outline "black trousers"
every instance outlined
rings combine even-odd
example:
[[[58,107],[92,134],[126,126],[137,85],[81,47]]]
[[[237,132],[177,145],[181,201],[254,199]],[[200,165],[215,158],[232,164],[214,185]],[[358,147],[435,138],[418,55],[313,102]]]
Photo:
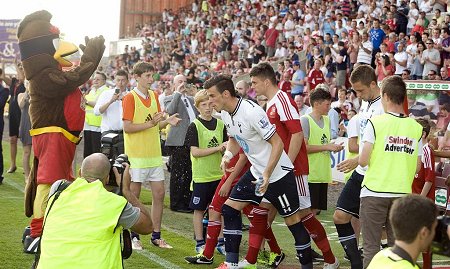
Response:
[[[170,185],[170,206],[171,210],[180,210],[182,209],[189,210],[189,205],[191,198],[190,184],[192,179],[192,170],[190,156],[190,150],[188,146],[169,146],[169,151],[171,156]]]
[[[83,135],[84,145],[84,152],[83,154],[84,158],[85,158],[93,153],[99,153],[101,149],[101,133],[92,131],[85,130]]]

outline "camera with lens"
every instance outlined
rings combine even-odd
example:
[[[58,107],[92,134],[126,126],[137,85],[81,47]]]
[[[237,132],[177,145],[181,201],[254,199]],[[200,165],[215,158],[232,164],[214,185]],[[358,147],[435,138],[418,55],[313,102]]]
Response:
[[[438,224],[437,225],[435,231],[435,236],[431,245],[431,250],[433,253],[450,257],[450,240],[447,231],[447,229],[450,223],[450,216],[438,216],[437,219]]]
[[[113,162],[112,167],[114,167],[118,170],[119,174],[123,174],[125,168],[124,163],[126,163],[130,164],[129,159],[128,161],[128,156],[125,154],[121,154],[114,160],[114,164]]]
[[[119,134],[110,133],[105,135],[101,139],[101,152],[108,157],[111,166],[110,175],[110,179],[108,183],[109,186],[115,187],[119,187],[114,179],[115,175],[112,169],[114,167],[116,167],[120,175],[123,173],[124,169],[123,163],[129,163],[128,156],[124,154],[120,154],[119,149],[119,141],[120,143]],[[111,188],[113,192],[117,193],[115,188]]]

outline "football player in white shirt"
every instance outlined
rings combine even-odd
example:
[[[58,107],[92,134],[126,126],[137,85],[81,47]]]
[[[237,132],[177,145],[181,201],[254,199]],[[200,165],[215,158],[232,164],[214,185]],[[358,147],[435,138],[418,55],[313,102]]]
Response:
[[[352,226],[351,221],[352,217],[359,219],[360,195],[362,181],[367,167],[362,167],[358,165],[358,156],[346,160],[337,165],[339,171],[348,172],[355,169],[343,189],[337,202],[336,210],[333,217],[340,241],[351,263],[351,268],[362,268],[362,258],[359,250],[354,228]],[[374,69],[368,65],[361,65],[354,69],[350,77],[350,81],[354,89],[363,101],[358,115],[359,125],[359,153],[362,149],[362,137],[368,120],[374,116],[384,114],[383,107],[381,103],[380,90],[377,83],[377,78]],[[357,222],[357,229],[359,229],[359,222]]]
[[[252,165],[250,169],[239,181],[232,190],[230,196],[222,208],[222,213],[224,220],[224,231],[226,255],[226,261],[217,268],[223,269],[232,268],[238,268],[239,248],[242,237],[242,222],[240,213],[243,208],[251,203],[258,205],[264,197],[275,206],[293,235],[298,256],[303,269],[313,269],[309,234],[303,225],[299,216],[300,207],[295,177],[293,171],[293,165],[288,156],[283,149],[283,143],[263,109],[253,102],[237,97],[231,77],[219,75],[205,82],[204,87],[207,91],[213,106],[217,111],[221,111],[221,116],[226,126],[230,136],[226,151],[222,160],[222,164],[224,168],[231,158],[239,152],[239,147],[241,147]]]

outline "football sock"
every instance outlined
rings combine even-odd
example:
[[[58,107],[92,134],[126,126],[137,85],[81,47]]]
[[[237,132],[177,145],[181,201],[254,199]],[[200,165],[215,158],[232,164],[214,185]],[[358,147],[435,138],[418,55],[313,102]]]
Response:
[[[279,246],[272,229],[270,225],[268,225],[265,236],[266,241],[268,244],[270,248],[270,251],[277,254],[281,254],[281,249]]]
[[[265,233],[267,229],[267,225],[268,211],[267,209],[262,207],[256,206],[253,210],[253,218],[251,222],[249,233],[249,244],[246,259],[249,263],[254,264],[256,263],[260,247],[264,238]]]
[[[350,222],[345,224],[335,224],[336,228],[339,238],[339,240],[345,251],[347,255],[350,260],[351,266],[352,269],[356,269],[363,268],[363,264],[361,254],[358,249],[358,246],[355,234],[352,226]]]
[[[206,242],[205,247],[203,253],[203,255],[210,259],[212,258],[214,254],[214,250],[217,244],[218,238],[220,234],[221,228],[221,221],[210,221],[208,222],[207,233]]]
[[[222,208],[222,213],[224,220],[224,227],[223,232],[225,240],[226,259],[224,260],[229,263],[237,264],[239,259],[239,249],[242,237],[242,221],[240,211],[237,210],[225,204]]]
[[[152,240],[160,239],[161,237],[161,232],[157,232],[153,231],[152,234],[151,240],[154,241]]]
[[[303,225],[301,221],[297,223],[289,226],[288,227],[294,237],[295,241],[295,246],[298,257],[303,269],[313,269],[311,250],[311,244],[310,237],[307,231]]]
[[[302,219],[303,224],[316,244],[323,254],[324,262],[331,264],[335,263],[335,257],[332,252],[330,246],[326,233],[322,225],[312,213]]]

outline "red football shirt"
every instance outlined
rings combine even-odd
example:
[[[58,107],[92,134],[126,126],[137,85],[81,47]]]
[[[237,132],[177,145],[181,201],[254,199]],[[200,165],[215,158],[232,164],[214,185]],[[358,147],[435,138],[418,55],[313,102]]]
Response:
[[[324,77],[322,71],[314,69],[313,69],[309,72],[308,77],[308,81],[310,84],[310,91],[313,91],[318,84],[324,83]]]
[[[421,160],[421,168],[419,172],[415,177],[412,186],[412,192],[418,194],[422,192],[423,187],[426,182],[430,182],[433,184],[431,188],[428,193],[427,197],[435,201],[435,160],[433,152],[428,144],[423,145],[423,154]]]
[[[291,82],[282,80],[282,81],[279,82],[278,87],[280,89],[284,92],[288,93],[290,96],[291,92]]]
[[[270,123],[274,124],[277,132],[284,144],[284,149],[287,154],[288,151],[292,134],[302,132],[299,113],[298,112],[297,107],[293,99],[286,93],[280,90],[279,90],[275,96],[267,103],[267,113]],[[294,162],[295,175],[309,175],[309,166],[305,142],[303,141],[299,152]]]

